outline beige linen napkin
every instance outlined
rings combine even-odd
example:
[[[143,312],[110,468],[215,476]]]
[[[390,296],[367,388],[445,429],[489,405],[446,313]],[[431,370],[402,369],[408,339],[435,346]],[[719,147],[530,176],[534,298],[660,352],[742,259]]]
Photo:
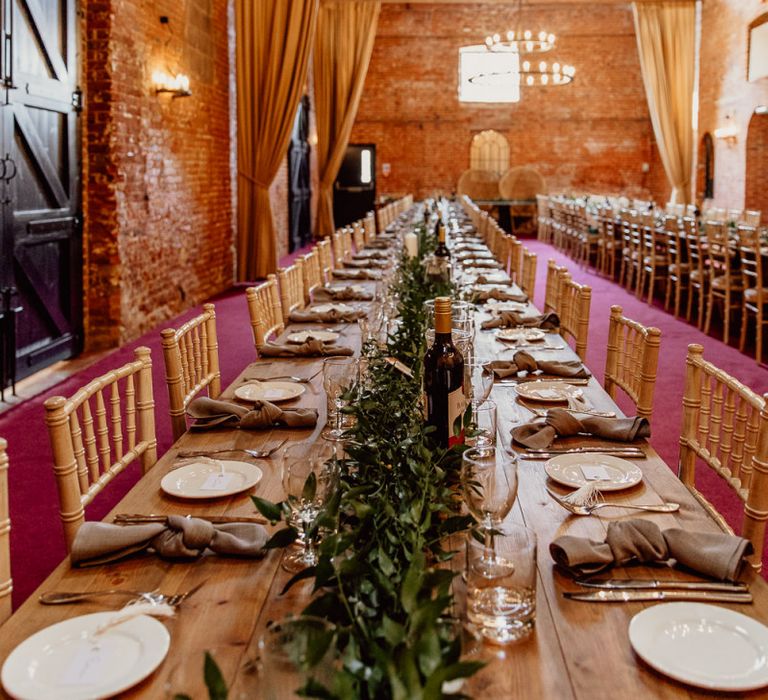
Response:
[[[481,274],[476,278],[474,283],[478,285],[493,284],[509,284],[510,282],[507,278],[504,282],[499,282],[499,279],[489,278],[485,274]],[[489,274],[498,274],[493,272],[489,271]],[[504,274],[506,278],[506,273],[504,273]]]
[[[351,256],[353,260],[381,259],[389,259],[390,257],[389,253],[383,250],[377,249],[371,249],[356,253]]]
[[[350,301],[354,300],[369,301],[373,300],[373,292],[365,290],[358,291],[351,287],[324,287],[317,289],[312,292],[312,297],[314,301]]]
[[[559,317],[553,312],[535,316],[525,316],[519,312],[509,310],[507,311],[502,311],[498,316],[483,322],[480,327],[484,330],[499,328],[521,327],[538,328],[549,330],[556,330],[560,327]]]
[[[268,357],[317,357],[346,356],[353,355],[354,351],[349,347],[333,344],[327,344],[317,339],[310,339],[301,344],[280,344],[267,342],[257,348],[259,356]]]
[[[344,268],[361,268],[365,269],[372,268],[384,268],[389,266],[389,262],[385,260],[373,259],[369,259],[365,260],[350,260],[344,261]]]
[[[352,323],[368,315],[364,310],[358,309],[341,310],[333,308],[326,312],[319,312],[311,308],[292,311],[289,316],[289,321],[295,323],[311,323],[315,322],[324,323]]]
[[[332,273],[334,278],[343,279],[377,280],[381,279],[381,273],[379,270],[357,269],[334,269]]]
[[[477,290],[473,292],[472,299],[473,303],[483,303],[489,300],[508,301],[523,303],[528,302],[528,296],[521,292],[510,292],[500,288],[496,287],[486,290]]]
[[[191,430],[204,430],[220,426],[237,427],[244,429],[260,429],[278,426],[292,428],[314,427],[317,422],[318,413],[316,409],[304,408],[289,408],[283,409],[267,401],[255,401],[253,407],[247,407],[227,401],[212,399],[208,397],[199,397],[191,402],[187,408],[187,415],[195,419],[195,423],[191,426]]]
[[[495,260],[488,258],[471,258],[460,261],[463,267],[467,267],[491,269],[501,270],[504,266]]]
[[[261,556],[268,536],[264,527],[256,523],[238,523],[214,524],[202,519],[173,515],[168,517],[166,522],[124,526],[100,522],[86,522],[81,526],[76,535],[70,556],[72,565],[82,567],[109,563],[148,549],[165,558],[174,559],[198,558],[207,548],[220,555],[251,557]]]
[[[546,418],[521,425],[512,429],[511,434],[514,441],[530,449],[547,449],[557,436],[563,437],[586,433],[600,438],[624,442],[631,442],[638,438],[650,438],[650,424],[647,419],[642,417],[612,418],[585,415],[581,418],[563,409],[553,408],[548,411]]]
[[[550,554],[556,563],[575,573],[591,574],[613,566],[623,566],[629,564],[660,563],[674,560],[679,564],[708,577],[721,580],[736,580],[744,557],[752,552],[751,542],[743,538],[722,533],[693,532],[677,528],[673,528],[662,531],[656,524],[648,520],[633,519],[609,523],[605,542],[567,535],[557,538],[550,545]]]
[[[524,370],[530,374],[539,370],[545,375],[572,378],[588,378],[592,375],[579,360],[558,361],[538,360],[527,352],[520,350],[514,354],[512,361],[496,360],[487,363],[486,367],[493,372],[496,378],[501,379],[516,375]]]

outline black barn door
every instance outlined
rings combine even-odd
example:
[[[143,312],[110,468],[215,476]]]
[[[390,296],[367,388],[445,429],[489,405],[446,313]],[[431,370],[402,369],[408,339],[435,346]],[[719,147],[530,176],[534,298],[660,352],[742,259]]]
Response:
[[[289,251],[291,252],[308,244],[312,240],[310,207],[311,197],[310,160],[310,146],[308,142],[309,130],[309,98],[305,95],[300,102],[297,112],[288,153],[289,171]]]
[[[77,88],[77,45],[75,0],[1,0],[3,7],[3,31],[6,39],[3,52],[2,121],[2,166],[2,257],[0,281],[7,307],[17,310],[15,314],[6,312],[5,337],[13,336],[16,371],[19,379],[54,361],[72,356],[80,350],[82,305],[81,275],[82,259],[79,218],[80,204],[78,117],[81,97]],[[9,326],[15,321],[15,335]]]

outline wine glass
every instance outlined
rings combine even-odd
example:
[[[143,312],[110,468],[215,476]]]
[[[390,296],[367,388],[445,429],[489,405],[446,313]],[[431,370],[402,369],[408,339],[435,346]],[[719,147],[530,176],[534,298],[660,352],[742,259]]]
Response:
[[[342,409],[346,403],[342,395],[357,381],[358,371],[358,359],[350,357],[332,357],[324,360],[323,367],[323,385],[327,399],[327,424],[322,433],[323,437],[330,440],[341,440],[344,432]],[[329,427],[332,421],[334,427]]]
[[[465,386],[467,390],[467,400],[483,402],[489,398],[494,385],[494,375],[490,360],[474,358],[468,361],[465,357]]]
[[[296,573],[306,568],[317,564],[318,558],[315,547],[317,536],[312,530],[316,520],[321,513],[324,505],[337,487],[338,471],[333,449],[324,443],[302,443],[285,448],[283,465],[283,486],[291,512],[290,523],[299,530],[298,547],[284,556],[282,564],[287,571]]]
[[[470,512],[483,530],[486,548],[490,557],[494,557],[493,532],[499,528],[511,509],[516,497],[518,485],[517,456],[509,454],[502,449],[491,446],[483,446],[468,450],[463,454],[462,463],[461,478],[465,502]]]
[[[496,446],[497,424],[497,404],[491,400],[473,400],[470,402],[471,420],[471,429],[466,438],[466,444],[471,447],[480,448],[486,448]]]

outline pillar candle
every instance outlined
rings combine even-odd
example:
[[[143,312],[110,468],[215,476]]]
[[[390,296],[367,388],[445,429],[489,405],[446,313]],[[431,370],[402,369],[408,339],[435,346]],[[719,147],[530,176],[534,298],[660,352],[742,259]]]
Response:
[[[404,243],[406,252],[409,257],[416,257],[418,253],[418,238],[417,234],[413,232],[405,233],[404,239]]]

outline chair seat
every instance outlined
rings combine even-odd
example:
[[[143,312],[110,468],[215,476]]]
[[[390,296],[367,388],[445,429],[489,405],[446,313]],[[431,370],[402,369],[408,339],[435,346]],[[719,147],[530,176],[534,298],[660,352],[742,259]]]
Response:
[[[748,301],[753,302],[757,301],[758,295],[758,288],[749,288],[744,291],[744,298]],[[762,292],[764,301],[762,303],[768,303],[768,288],[763,288]]]
[[[727,289],[727,277],[724,275],[713,278],[711,284],[714,289],[723,290]],[[733,290],[740,291],[743,287],[741,279],[735,278],[730,278],[730,289]]]

